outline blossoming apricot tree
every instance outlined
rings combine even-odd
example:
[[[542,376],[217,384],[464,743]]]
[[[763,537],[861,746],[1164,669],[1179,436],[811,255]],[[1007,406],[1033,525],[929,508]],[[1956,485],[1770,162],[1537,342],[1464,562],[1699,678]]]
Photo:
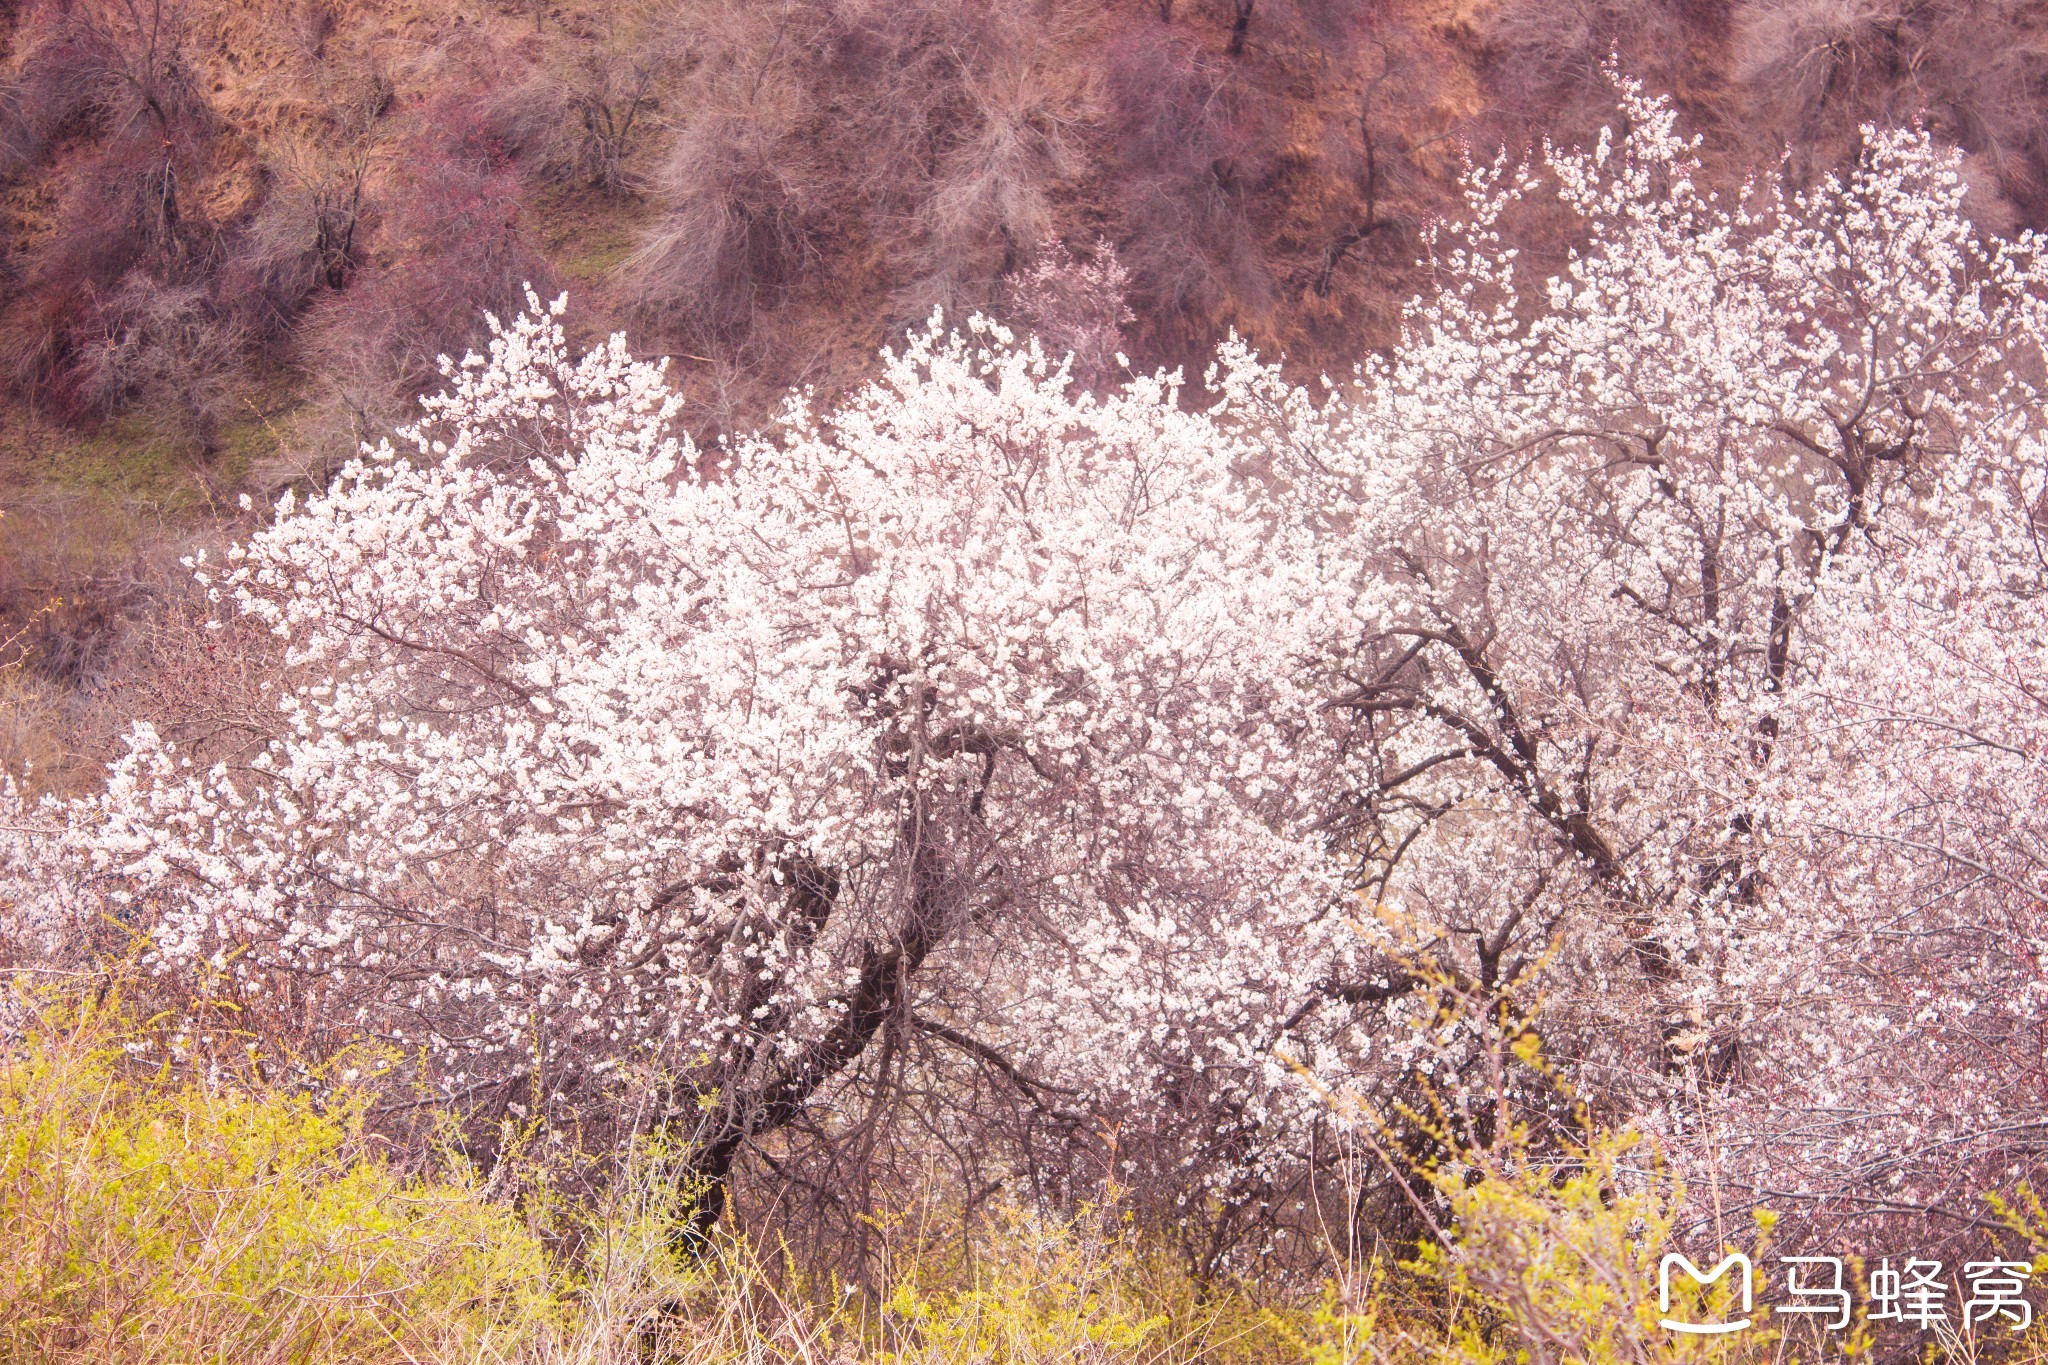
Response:
[[[1185,413],[1164,380],[1070,400],[1062,368],[985,330],[919,335],[868,390],[822,419],[793,404],[779,433],[708,456],[670,432],[678,403],[658,366],[631,360],[621,339],[573,361],[555,314],[537,304],[454,373],[402,454],[382,445],[235,551],[216,588],[290,641],[283,733],[243,770],[194,771],[143,729],[99,804],[95,852],[148,905],[159,955],[249,980],[294,977],[396,1042],[426,1051],[447,1094],[491,1093],[558,1118],[615,1098],[603,1078],[622,1064],[662,1074],[653,1117],[694,1123],[712,1193],[744,1143],[787,1125],[874,1044],[920,1033],[998,1067],[1041,1108],[1056,1093],[1144,1090],[1199,1016],[1269,1031],[1300,970],[1343,949],[1332,916],[1342,884],[1309,840],[1322,717],[1296,658],[1320,637],[1307,536],[1262,505],[1211,418]],[[978,1025],[1032,1010],[1080,975],[1105,1015],[1053,1030],[1088,1035],[1096,1066],[1058,1088],[996,1051]],[[1167,980],[1148,959],[1172,950],[1182,970]]]
[[[1272,379],[1236,401],[1270,412],[1266,445],[1288,451],[1303,519],[1328,528],[1330,551],[1364,566],[1360,646],[1342,667],[1331,703],[1362,718],[1370,771],[1345,809],[1370,885],[1437,936],[1441,968],[1505,996],[1547,994],[1545,1032],[1599,1110],[1659,1129],[1702,1170],[1758,1198],[1905,1210],[1936,1206],[1971,1160],[2038,1143],[2041,899],[2030,795],[2039,782],[2040,539],[2044,264],[2036,241],[1984,242],[1966,220],[1959,160],[1916,131],[1872,133],[1861,170],[1798,195],[1761,182],[1732,198],[1709,194],[1670,108],[1621,83],[1630,132],[1582,152],[1549,152],[1540,174],[1499,164],[1471,176],[1468,223],[1437,239],[1438,289],[1415,306],[1401,351],[1364,369],[1356,399],[1316,410]],[[1586,224],[1583,242],[1556,275],[1526,289],[1502,225],[1528,202],[1553,196]],[[1497,1112],[1478,1103],[1467,1121],[1483,1139]]]
[[[205,581],[288,644],[278,735],[249,763],[199,770],[145,727],[74,826],[74,847],[153,938],[159,961],[282,989],[417,1051],[442,1095],[557,1120],[617,1112],[690,1130],[709,1220],[742,1153],[873,1141],[874,1118],[916,1091],[935,1142],[972,1148],[985,1127],[1073,1144],[1099,1122],[1222,1226],[1307,1168],[1322,1110],[1295,1065],[1380,1106],[1433,1103],[1465,1142],[1555,1102],[1523,1046],[1533,1018],[1568,1082],[1603,1117],[1645,1125],[1727,1188],[1843,1209],[1911,1210],[2034,1149],[2041,1103],[2044,710],[2043,262],[2035,241],[1987,242],[1969,227],[1957,161],[1916,131],[1871,133],[1862,170],[1807,190],[1710,195],[1670,109],[1623,82],[1626,135],[1470,174],[1468,219],[1431,239],[1437,286],[1413,306],[1401,349],[1319,395],[1230,344],[1203,407],[1165,376],[1090,395],[1040,349],[984,322],[915,334],[866,389],[820,413],[794,398],[777,431],[704,452],[675,433],[679,397],[618,338],[578,360],[540,302],[458,367],[422,422],[278,514]],[[1532,288],[1511,241],[1516,215],[1538,203],[1577,215],[1581,246]]]

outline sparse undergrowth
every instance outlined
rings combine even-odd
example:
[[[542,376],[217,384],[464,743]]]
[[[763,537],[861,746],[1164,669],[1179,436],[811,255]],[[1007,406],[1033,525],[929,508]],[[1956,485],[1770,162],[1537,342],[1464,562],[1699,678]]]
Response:
[[[1057,1217],[1004,1206],[963,1232],[956,1214],[878,1217],[874,1282],[860,1285],[800,1268],[810,1258],[723,1238],[687,1259],[669,1249],[671,1170],[658,1147],[644,1148],[594,1207],[574,1207],[533,1179],[487,1180],[452,1155],[409,1173],[382,1156],[369,1122],[373,1097],[292,1068],[293,1086],[167,1061],[177,1028],[161,1019],[139,1024],[114,991],[84,999],[12,996],[10,1038],[0,1059],[0,1362],[532,1362],[536,1365],[725,1365],[1347,1365],[1351,1362],[1742,1362],[1808,1354],[1767,1328],[1739,1337],[1675,1339],[1657,1328],[1649,1273],[1679,1197],[1633,1138],[1599,1139],[1574,1163],[1505,1163],[1424,1178],[1444,1195],[1445,1240],[1408,1259],[1386,1253],[1289,1302],[1264,1301],[1245,1285],[1195,1281],[1109,1201]],[[2048,1343],[2039,1329],[1980,1350],[1968,1340],[1928,1344],[1951,1359],[2040,1360]],[[1860,1318],[1823,1355],[1870,1356],[1872,1338]]]
[[[345,1092],[326,1097],[180,1078],[150,1070],[129,1054],[130,1030],[116,1009],[83,1005],[37,1015],[0,1065],[0,1359],[12,1361],[361,1361],[501,1358],[558,1322],[564,1303],[540,1242],[511,1210],[490,1202],[470,1173],[455,1167],[431,1176],[406,1175],[379,1158],[365,1132],[363,1104]]]

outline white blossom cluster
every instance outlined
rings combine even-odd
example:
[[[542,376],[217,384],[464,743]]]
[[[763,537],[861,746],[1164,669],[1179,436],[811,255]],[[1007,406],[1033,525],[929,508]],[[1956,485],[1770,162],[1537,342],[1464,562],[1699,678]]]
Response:
[[[1309,535],[1265,506],[1215,415],[1186,412],[1168,381],[1142,381],[1104,400],[1069,396],[1064,368],[986,324],[918,335],[867,391],[821,419],[793,402],[778,433],[708,456],[670,434],[677,405],[659,366],[631,360],[622,340],[572,360],[557,315],[539,302],[457,369],[419,427],[353,462],[325,492],[294,502],[206,582],[290,642],[281,736],[242,770],[196,771],[143,727],[85,823],[94,866],[145,911],[164,964],[204,963],[251,984],[288,973],[400,1044],[426,1050],[447,1093],[506,1078],[569,1104],[621,1062],[682,1074],[667,1101],[687,1115],[716,1095],[734,1132],[769,1127],[852,1060],[879,1026],[934,1011],[984,1027],[1022,1061],[1110,1103],[1157,1091],[1161,1067],[1229,1064],[1264,1075],[1276,1018],[1300,1000],[1299,974],[1354,949],[1342,927],[1343,875],[1314,837],[1321,702],[1297,661],[1329,633]],[[944,1003],[986,973],[972,1000]]]
[[[0,772],[0,952],[15,962],[61,966],[79,955],[79,928],[90,923],[91,899],[77,882],[49,878],[50,869],[61,867],[72,833],[59,809],[26,800],[15,777]]]
[[[821,413],[796,397],[774,432],[705,452],[677,434],[678,395],[618,337],[579,360],[540,301],[457,367],[419,425],[362,457],[201,576],[289,644],[277,737],[247,765],[199,771],[145,727],[99,797],[69,812],[72,856],[153,937],[158,961],[296,989],[420,1053],[448,1096],[498,1088],[555,1112],[615,1101],[624,1075],[728,1154],[847,1082],[878,1039],[920,1034],[1003,1071],[1037,1111],[1077,1131],[1092,1114],[1213,1195],[1233,1197],[1300,1161],[1323,1108],[1294,1065],[1382,1104],[1434,1094],[1536,1106],[1549,1080],[1489,1063],[1486,1015],[1445,1026],[1427,984],[1533,1016],[1568,1082],[1604,1116],[1644,1124],[1725,1189],[1843,1209],[1927,1206],[2037,1139],[2044,1089],[2048,716],[2048,448],[2039,397],[2047,272],[2035,242],[1986,243],[1965,220],[1958,159],[1916,132],[1869,132],[1862,169],[1795,194],[1767,180],[1716,198],[1667,106],[1620,82],[1628,133],[1469,174],[1467,219],[1431,237],[1435,287],[1412,306],[1402,346],[1342,387],[1298,388],[1235,342],[1220,354],[1206,407],[1164,376],[1091,396],[1037,346],[984,321],[918,332],[863,391]],[[1576,214],[1581,244],[1553,276],[1527,281],[1508,238],[1520,212]]]
[[[1358,844],[1382,896],[1437,935],[1443,970],[1544,999],[1543,1031],[1597,1111],[1657,1130],[1725,1198],[1833,1214],[1919,1210],[2014,1175],[2039,1138],[2042,1101],[2040,761],[2043,565],[2042,320],[2048,273],[2035,240],[1986,244],[1964,218],[1960,160],[1916,132],[1871,132],[1860,171],[1795,194],[1761,181],[1731,200],[1708,195],[1669,106],[1620,83],[1630,133],[1525,171],[1502,164],[1472,174],[1468,221],[1435,241],[1439,288],[1415,306],[1400,353],[1363,371],[1358,397],[1311,414],[1294,395],[1270,394],[1278,445],[1292,446],[1306,507],[1367,568],[1358,606],[1365,630],[1332,695],[1370,731]],[[1525,204],[1553,195],[1585,222],[1584,242],[1557,275],[1525,289],[1501,225]],[[1473,1052],[1442,1059],[1470,1083],[1487,1082]]]

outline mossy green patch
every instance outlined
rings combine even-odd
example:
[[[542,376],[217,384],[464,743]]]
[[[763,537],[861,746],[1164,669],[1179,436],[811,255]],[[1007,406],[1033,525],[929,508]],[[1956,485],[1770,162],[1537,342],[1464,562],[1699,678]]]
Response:
[[[571,285],[596,285],[609,279],[638,249],[641,229],[648,215],[647,206],[637,200],[608,198],[590,192],[570,193],[557,191],[542,197],[535,214],[543,244],[556,270]]]

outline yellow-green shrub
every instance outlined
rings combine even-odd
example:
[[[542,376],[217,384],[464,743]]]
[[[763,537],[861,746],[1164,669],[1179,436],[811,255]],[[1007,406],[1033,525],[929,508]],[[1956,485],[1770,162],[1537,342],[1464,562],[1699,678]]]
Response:
[[[359,1101],[324,1104],[274,1089],[173,1080],[138,1070],[126,1055],[118,1017],[105,1010],[45,1015],[0,1056],[0,1362],[331,1362],[502,1359],[557,1319],[559,1306],[543,1247],[512,1212],[489,1202],[462,1168],[436,1179],[402,1176],[377,1157],[365,1142]]]
[[[1770,1358],[1775,1335],[1762,1325],[1733,1335],[1677,1335],[1660,1326],[1658,1270],[1682,1205],[1684,1189],[1654,1159],[1640,1156],[1644,1143],[1633,1134],[1596,1134],[1583,1146],[1546,1159],[1533,1158],[1525,1141],[1511,1140],[1492,1153],[1468,1153],[1474,1164],[1425,1172],[1449,1214],[1442,1241],[1425,1241],[1410,1268],[1441,1293],[1450,1311],[1435,1358],[1486,1365],[1508,1362],[1586,1362],[1590,1365],[1618,1365],[1623,1362],[1704,1362]],[[1685,1310],[1694,1321],[1728,1320],[1729,1283],[1722,1280],[1704,1292],[1705,1304],[1688,1303]]]
[[[944,1274],[951,1268],[927,1263],[896,1280],[886,1306],[893,1354],[900,1360],[949,1365],[1081,1365],[1085,1362],[1153,1360],[1169,1355],[1168,1318],[1132,1292],[1139,1277],[1133,1246],[1113,1220],[1085,1218],[1073,1223],[1042,1218],[1017,1209],[1003,1209],[967,1273]]]

